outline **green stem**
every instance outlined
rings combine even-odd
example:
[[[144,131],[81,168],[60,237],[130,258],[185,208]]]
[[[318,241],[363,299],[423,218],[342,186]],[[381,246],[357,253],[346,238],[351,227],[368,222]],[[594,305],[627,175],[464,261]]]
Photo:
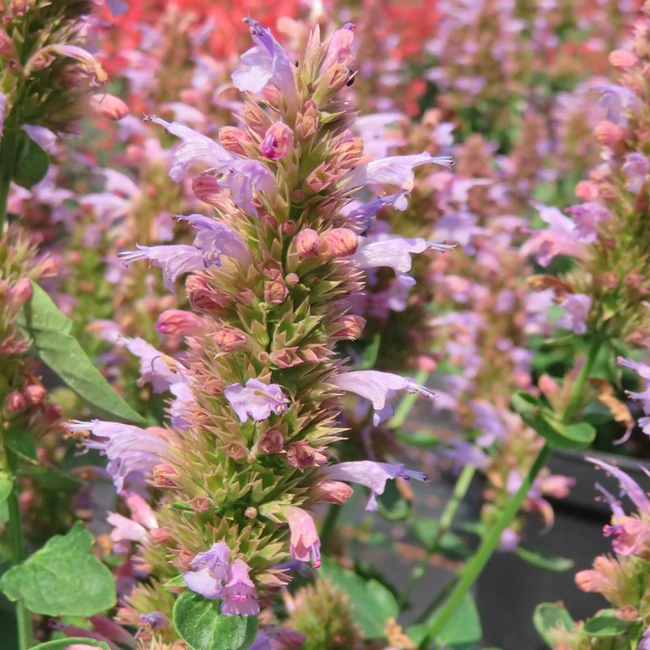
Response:
[[[2,237],[4,230],[4,224],[6,216],[8,199],[11,181],[13,176],[15,166],[16,144],[16,140],[14,134],[6,131],[0,143],[0,237]]]
[[[431,602],[427,606],[423,612],[422,612],[415,621],[416,625],[425,622],[428,618],[446,598],[459,582],[460,578],[457,573],[441,590]]]
[[[458,508],[462,502],[468,490],[476,471],[475,467],[470,465],[466,465],[461,472],[456,482],[450,499],[441,515],[438,529],[424,557],[414,568],[410,575],[409,580],[402,594],[401,599],[402,605],[407,602],[411,591],[416,582],[422,577],[431,557],[437,553],[441,542],[443,538],[449,531]]]
[[[418,397],[418,393],[408,393],[404,395],[399,403],[394,415],[389,423],[389,427],[394,430],[399,428],[403,425],[407,418]],[[430,373],[420,370],[414,378],[414,382],[421,385],[425,384],[429,377]]]
[[[25,559],[23,543],[21,517],[16,482],[17,459],[14,453],[5,446],[5,454],[8,470],[14,481],[14,486],[7,500],[9,520],[12,560],[12,565],[18,565]],[[20,599],[16,604],[16,609],[19,643],[19,650],[26,650],[34,645],[33,640],[31,614]]]
[[[547,442],[538,455],[533,465],[516,493],[512,498],[496,523],[483,540],[476,553],[466,564],[460,574],[460,579],[449,599],[431,623],[425,641],[437,638],[444,628],[469,589],[481,572],[497,546],[503,532],[517,513],[531,488],[536,477],[544,466],[551,451],[551,446]],[[423,642],[422,647],[426,647],[427,643]]]
[[[449,599],[431,623],[426,637],[420,647],[425,647],[430,640],[435,640],[441,633],[465,595],[482,571],[498,544],[502,533],[517,514],[533,483],[539,473],[543,468],[552,450],[549,444],[545,443],[517,492],[511,499],[496,523],[483,540],[476,553],[465,565],[459,575],[460,579]],[[564,423],[568,423],[580,404],[583,390],[599,351],[600,341],[594,338],[586,359],[581,369],[573,389],[573,394],[562,419]]]
[[[330,507],[323,524],[320,535],[321,554],[325,555],[329,549],[333,533],[337,523],[340,512],[342,507],[333,503]]]

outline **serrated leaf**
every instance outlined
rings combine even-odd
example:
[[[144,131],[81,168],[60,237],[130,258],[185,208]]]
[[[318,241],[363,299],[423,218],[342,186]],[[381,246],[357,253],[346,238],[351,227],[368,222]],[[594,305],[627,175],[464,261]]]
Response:
[[[100,648],[103,650],[111,650],[107,643],[86,637],[80,638],[71,638],[59,639],[47,642],[34,647],[30,650],[65,650],[72,645],[85,645]]]
[[[25,459],[33,462],[37,462],[37,452],[36,443],[30,432],[25,430],[13,427],[3,432],[2,437],[5,445],[12,451],[19,456]]]
[[[9,476],[5,473],[0,472],[0,505],[4,503],[7,500],[13,489],[13,482]]]
[[[52,470],[41,467],[23,467],[18,470],[16,474],[30,479],[46,487],[54,489],[68,490],[77,489],[85,483],[82,480],[76,477],[65,474],[57,470]]]
[[[32,281],[33,297],[23,308],[18,323],[22,332],[32,340],[32,346],[38,357],[70,387],[90,408],[99,417],[113,421],[128,422],[147,426],[147,422],[120,397],[94,366],[79,344],[69,333],[72,323],[61,313],[45,291]]]
[[[552,646],[552,641],[549,635],[549,631],[562,625],[567,631],[571,631],[574,626],[574,622],[567,610],[555,603],[541,603],[536,608],[533,617],[533,622],[536,629],[544,641],[550,646]]]
[[[55,535],[38,551],[21,564],[10,569],[0,578],[0,588],[10,600],[23,602],[30,611],[39,614],[53,616],[93,616],[115,605],[116,599],[115,582],[110,571],[92,552],[94,538],[81,522],[77,522],[65,536]]]
[[[569,425],[553,420],[551,414],[546,413],[540,401],[529,393],[519,390],[512,398],[512,406],[521,416],[525,423],[543,437],[554,447],[576,450],[588,448],[596,437],[596,428],[585,422]]]
[[[481,640],[482,636],[482,630],[480,618],[474,599],[470,594],[466,594],[447,624],[439,636],[436,640],[442,642],[444,646],[450,650],[468,650],[475,647]]]
[[[385,624],[388,619],[396,617],[399,607],[392,593],[385,587],[374,580],[367,582],[354,572],[342,568],[329,558],[324,558],[320,572],[322,576],[329,579],[345,593],[348,594],[352,617],[355,623],[361,628],[368,639],[377,639],[385,636]]]
[[[624,634],[629,630],[631,623],[618,618],[613,615],[616,610],[610,609],[600,611],[585,623],[583,630],[588,636],[599,638],[609,638],[618,636]]]
[[[13,179],[16,184],[27,189],[40,182],[45,177],[50,163],[49,156],[38,144],[31,139],[25,131],[21,129],[13,134],[16,146],[16,152],[15,165]]]
[[[563,572],[572,569],[574,565],[574,561],[568,558],[553,555],[532,547],[524,542],[519,544],[516,550],[516,554],[523,560],[532,565],[548,571],[559,572]]]
[[[254,616],[226,616],[220,613],[220,601],[206,599],[193,591],[187,590],[181,594],[175,602],[172,615],[175,628],[184,641],[194,650],[247,650],[255,640],[258,628],[258,619]]]

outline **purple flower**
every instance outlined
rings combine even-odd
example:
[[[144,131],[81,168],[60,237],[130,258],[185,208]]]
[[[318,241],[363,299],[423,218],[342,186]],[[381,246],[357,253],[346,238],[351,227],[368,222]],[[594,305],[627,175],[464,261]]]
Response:
[[[409,273],[412,264],[411,254],[420,253],[428,249],[443,251],[454,248],[454,246],[435,242],[430,242],[421,238],[383,237],[372,242],[361,245],[357,251],[351,258],[359,267],[364,269],[382,267],[391,267],[397,275]]]
[[[202,252],[193,246],[183,245],[165,245],[149,247],[136,244],[138,251],[119,252],[118,256],[127,265],[133,262],[148,259],[152,265],[162,269],[165,285],[171,293],[176,293],[174,283],[180,275],[205,268],[204,258]]]
[[[454,464],[454,473],[458,473],[464,466],[469,465],[473,466],[480,470],[484,470],[487,466],[488,462],[488,457],[480,448],[473,444],[466,441],[456,440],[450,443],[451,447],[442,451],[442,455],[452,460]]]
[[[610,213],[603,205],[593,202],[588,202],[572,206],[566,210],[572,215],[575,222],[575,226],[574,233],[586,243],[590,243],[596,241],[597,235],[597,228],[599,224],[608,221],[610,217]]]
[[[631,192],[635,194],[639,193],[646,181],[648,172],[650,169],[650,162],[646,156],[639,152],[633,152],[625,155],[622,170],[627,178],[626,188]]]
[[[408,299],[411,288],[416,285],[417,281],[409,275],[403,275],[398,275],[390,285],[384,296],[388,308],[393,311],[400,312],[405,310],[408,304]]]
[[[562,305],[565,313],[562,317],[558,319],[557,324],[560,327],[571,330],[577,334],[584,334],[587,330],[586,321],[591,305],[591,298],[584,294],[572,294],[566,298]]]
[[[369,370],[344,372],[333,379],[333,384],[346,391],[352,392],[370,401],[376,412],[372,419],[376,427],[384,418],[393,414],[393,407],[387,406],[386,401],[398,391],[403,390],[413,393],[418,392],[429,398],[435,396],[429,390],[415,383],[412,379],[391,373]]]
[[[148,119],[161,125],[168,132],[182,139],[182,143],[174,152],[174,164],[170,171],[170,176],[175,182],[179,182],[184,178],[187,168],[194,163],[202,163],[208,165],[218,178],[219,186],[229,189],[233,200],[239,207],[257,216],[257,211],[251,202],[256,192],[272,192],[278,189],[274,174],[262,162],[240,157],[228,151],[216,142],[192,129],[176,122],[169,123],[162,119],[150,116]]]
[[[221,608],[221,612],[228,616],[238,615],[253,616],[257,615],[260,611],[257,593],[254,584],[249,576],[250,569],[244,561],[237,560],[229,566],[228,581],[224,587],[223,594],[224,599]]]
[[[397,210],[404,210],[407,206],[407,198],[414,186],[414,167],[428,163],[432,163],[450,167],[453,161],[449,156],[435,157],[426,152],[416,155],[394,156],[372,161],[355,169],[347,174],[341,179],[341,183],[347,191],[363,188],[374,185],[389,185],[398,187],[399,191],[393,204]]]
[[[207,551],[198,553],[190,562],[190,566],[193,571],[183,572],[183,578],[186,585],[193,591],[209,599],[216,599],[221,598],[224,590],[222,583],[227,578],[230,554],[230,550],[225,542],[217,542]]]
[[[109,458],[107,470],[113,478],[118,492],[122,492],[125,480],[134,473],[149,474],[156,465],[160,464],[161,458],[168,452],[168,443],[161,436],[135,426],[114,422],[109,422],[94,420],[90,422],[73,421],[66,426],[71,432],[84,431],[91,431],[92,437],[83,441],[86,449],[97,449]]]
[[[641,104],[639,98],[629,89],[623,86],[608,84],[597,87],[595,90],[603,94],[597,103],[606,110],[606,119],[619,125],[626,125],[628,120],[625,114],[627,110],[637,111]]]
[[[191,426],[191,407],[195,404],[196,400],[189,386],[184,381],[172,383],[169,387],[170,392],[174,395],[175,399],[171,403],[169,409],[172,425],[181,430],[185,430]]]
[[[255,421],[265,420],[273,413],[280,416],[286,409],[288,401],[281,388],[275,384],[266,384],[256,379],[252,378],[247,381],[245,386],[238,384],[232,384],[225,389],[224,395],[235,411],[241,422],[246,422],[249,416]]]
[[[500,415],[496,408],[484,400],[479,399],[471,401],[471,408],[474,414],[474,421],[472,427],[480,432],[480,436],[477,439],[477,444],[483,447],[488,447],[497,440],[503,438],[506,433],[506,428]]]
[[[141,614],[139,617],[140,623],[148,625],[155,630],[167,628],[169,624],[167,618],[160,612],[155,611],[147,614]]]
[[[260,93],[268,83],[273,83],[289,102],[296,98],[296,89],[292,64],[287,54],[268,29],[262,27],[257,21],[249,17],[244,20],[250,25],[250,33],[256,45],[244,53],[241,58],[242,64],[248,68],[236,70],[232,75],[233,82],[236,88],[243,92]]]
[[[533,232],[530,239],[521,247],[522,255],[535,255],[538,263],[544,267],[548,266],[554,257],[558,255],[565,255],[580,258],[584,251],[584,245],[577,235],[575,222],[564,215],[556,208],[537,204],[533,205],[540,211],[541,219],[550,225],[544,230]]]
[[[290,537],[290,552],[292,557],[302,562],[311,562],[314,568],[319,568],[321,564],[320,546],[320,542],[317,530],[313,519],[309,513],[300,508],[292,506],[287,506],[282,509],[289,524],[291,536]]]
[[[113,16],[118,16],[123,14],[127,11],[128,7],[128,3],[121,0],[106,0],[108,6],[110,11]]]
[[[622,492],[626,494],[636,506],[641,514],[646,516],[650,516],[650,500],[641,487],[628,475],[620,469],[601,460],[595,458],[587,457],[587,460],[606,470],[607,473],[611,474],[619,481]]]
[[[376,511],[378,506],[376,497],[384,492],[387,480],[400,477],[406,480],[412,478],[423,481],[427,481],[427,476],[421,472],[406,470],[404,464],[393,464],[370,461],[355,461],[336,464],[322,469],[329,479],[357,483],[365,486],[371,490],[371,495],[365,510]]]
[[[176,365],[175,367],[167,363],[163,354],[143,339],[138,337],[133,338],[122,338],[120,340],[132,354],[140,358],[140,371],[141,377],[139,381],[139,385],[148,382],[152,383],[154,392],[159,393],[165,392],[171,384],[177,383],[181,378],[178,370],[180,366]]]
[[[220,265],[220,255],[224,255],[246,263],[249,259],[249,251],[233,229],[213,218],[198,214],[185,216],[179,214],[177,218],[191,224],[198,232],[193,243],[194,246],[202,251],[204,261],[206,266],[215,265]]]

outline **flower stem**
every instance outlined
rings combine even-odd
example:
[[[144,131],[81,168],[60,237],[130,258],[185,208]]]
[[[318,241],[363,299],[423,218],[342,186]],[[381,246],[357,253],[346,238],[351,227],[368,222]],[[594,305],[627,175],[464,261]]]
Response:
[[[483,540],[476,553],[466,564],[461,571],[460,579],[449,599],[431,623],[426,637],[420,646],[425,648],[429,641],[437,638],[447,624],[467,592],[478,577],[494,551],[498,544],[502,533],[517,514],[533,483],[539,473],[543,468],[552,450],[551,445],[547,442],[543,446],[523,482],[502,513],[499,519]],[[576,381],[571,399],[562,419],[563,423],[568,423],[578,407],[584,387],[600,349],[600,341],[596,338],[592,343],[586,359]]]
[[[437,553],[441,542],[446,533],[450,530],[454,517],[468,490],[476,471],[475,466],[467,465],[462,470],[455,484],[451,497],[441,515],[438,529],[425,555],[422,559],[414,568],[410,575],[409,580],[401,596],[401,601],[404,605],[408,600],[411,591],[416,582],[422,577],[431,557]]]
[[[15,137],[13,133],[5,131],[5,135],[0,142],[0,237],[2,237],[4,230],[4,224],[6,216],[8,199],[10,186],[13,176],[15,164],[16,146]]]
[[[418,398],[418,393],[408,393],[404,395],[399,403],[394,415],[389,422],[389,427],[394,430],[400,428],[406,420],[411,410]],[[422,370],[415,375],[414,380],[415,383],[422,385],[428,380],[430,373]]]
[[[7,469],[15,483],[7,500],[11,546],[11,561],[14,566],[20,564],[24,559],[24,554],[21,519],[18,495],[16,484],[16,477],[17,459],[14,453],[5,445],[5,454]],[[31,615],[21,600],[16,603],[16,610],[19,644],[19,650],[26,650],[33,646],[32,626]]]

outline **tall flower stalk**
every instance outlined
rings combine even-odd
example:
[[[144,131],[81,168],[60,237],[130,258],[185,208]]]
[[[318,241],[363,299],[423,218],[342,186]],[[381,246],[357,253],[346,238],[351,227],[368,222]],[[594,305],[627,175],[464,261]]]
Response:
[[[340,395],[351,391],[370,403],[377,423],[390,408],[387,400],[399,390],[431,394],[409,379],[387,372],[350,370],[334,351],[337,342],[356,338],[363,326],[363,318],[349,314],[352,298],[362,288],[363,269],[385,266],[401,268],[415,251],[446,248],[438,243],[390,238],[377,243],[364,238],[369,217],[384,203],[371,200],[349,211],[350,198],[392,187],[388,203],[406,202],[413,183],[413,167],[426,163],[449,164],[449,159],[426,155],[388,157],[361,165],[364,142],[347,131],[355,115],[343,93],[352,75],[354,26],[346,25],[321,44],[318,28],[312,33],[303,58],[291,60],[269,31],[248,18],[255,46],[242,56],[242,65],[233,75],[234,86],[247,95],[239,129],[223,129],[216,142],[179,123],[149,118],[180,140],[170,175],[175,182],[190,177],[197,197],[215,208],[215,216],[182,216],[197,232],[192,245],[154,246],[143,244],[121,256],[128,265],[143,259],[160,268],[170,290],[182,274],[192,311],[161,315],[161,322],[187,337],[189,354],[177,362],[140,343],[129,348],[142,359],[143,379],[176,396],[169,408],[172,427],[145,430],[110,422],[75,422],[69,428],[85,436],[85,446],[104,450],[119,491],[144,473],[164,495],[144,522],[141,511],[133,511],[133,520],[113,518],[115,550],[153,577],[127,595],[118,619],[136,625],[155,612],[169,621],[175,597],[162,583],[171,579],[209,600],[221,600],[222,615],[256,615],[272,593],[289,581],[286,558],[321,566],[319,537],[310,510],[319,503],[343,503],[351,495],[350,481],[370,489],[369,511],[377,508],[377,499],[391,478],[426,478],[402,465],[367,461],[332,463],[328,446],[340,438]],[[172,626],[149,626],[142,637],[171,642],[178,638]]]

